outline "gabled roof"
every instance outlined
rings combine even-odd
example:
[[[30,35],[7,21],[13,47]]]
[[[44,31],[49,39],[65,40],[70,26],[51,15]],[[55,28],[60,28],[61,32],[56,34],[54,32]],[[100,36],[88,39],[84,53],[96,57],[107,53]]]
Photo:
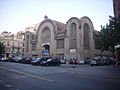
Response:
[[[53,20],[51,21],[55,22],[56,26],[57,26],[57,30],[56,34],[60,34],[65,32],[66,24],[63,23],[58,21]]]

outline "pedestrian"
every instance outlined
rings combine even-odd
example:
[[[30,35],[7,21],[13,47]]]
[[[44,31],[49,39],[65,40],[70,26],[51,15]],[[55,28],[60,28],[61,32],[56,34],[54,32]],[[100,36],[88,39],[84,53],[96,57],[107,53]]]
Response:
[[[76,61],[73,57],[72,61],[73,61],[72,67],[73,66],[74,69],[76,65]]]

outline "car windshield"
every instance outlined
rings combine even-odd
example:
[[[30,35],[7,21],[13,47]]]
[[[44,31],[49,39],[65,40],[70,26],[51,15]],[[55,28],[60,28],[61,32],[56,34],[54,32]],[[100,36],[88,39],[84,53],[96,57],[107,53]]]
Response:
[[[76,60],[83,61],[85,59],[79,58]]]
[[[38,58],[32,58],[32,61],[34,61]]]
[[[42,57],[40,57],[35,60],[36,61],[40,61]]]
[[[93,59],[90,61],[97,61],[97,59]]]
[[[51,61],[53,59],[49,59],[46,61]]]

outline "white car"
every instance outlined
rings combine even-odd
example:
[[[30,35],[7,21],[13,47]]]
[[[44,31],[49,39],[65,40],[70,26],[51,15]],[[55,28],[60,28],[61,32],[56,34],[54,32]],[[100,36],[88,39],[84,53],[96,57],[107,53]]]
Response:
[[[78,58],[77,61],[78,64],[85,64],[85,63],[84,59],[80,58]]]
[[[62,64],[66,64],[66,60],[62,59],[60,59],[61,63]]]
[[[96,59],[92,59],[90,62],[90,64],[91,66],[96,65],[97,65],[97,63]]]
[[[0,60],[5,61],[8,59],[4,57]]]

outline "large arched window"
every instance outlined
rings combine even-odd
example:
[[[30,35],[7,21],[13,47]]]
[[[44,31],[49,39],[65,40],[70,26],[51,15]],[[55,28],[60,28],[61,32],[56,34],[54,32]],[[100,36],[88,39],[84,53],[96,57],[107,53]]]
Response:
[[[64,48],[64,39],[57,39],[57,48],[59,49]]]
[[[76,24],[74,23],[71,24],[70,33],[70,49],[75,49],[76,47]]]
[[[84,25],[84,48],[89,49],[89,26],[86,22]]]
[[[27,35],[26,38],[26,52],[29,52],[29,35]]]
[[[50,36],[51,36],[49,28],[48,29],[47,27],[43,29],[42,34],[42,43],[49,43],[50,41]]]

